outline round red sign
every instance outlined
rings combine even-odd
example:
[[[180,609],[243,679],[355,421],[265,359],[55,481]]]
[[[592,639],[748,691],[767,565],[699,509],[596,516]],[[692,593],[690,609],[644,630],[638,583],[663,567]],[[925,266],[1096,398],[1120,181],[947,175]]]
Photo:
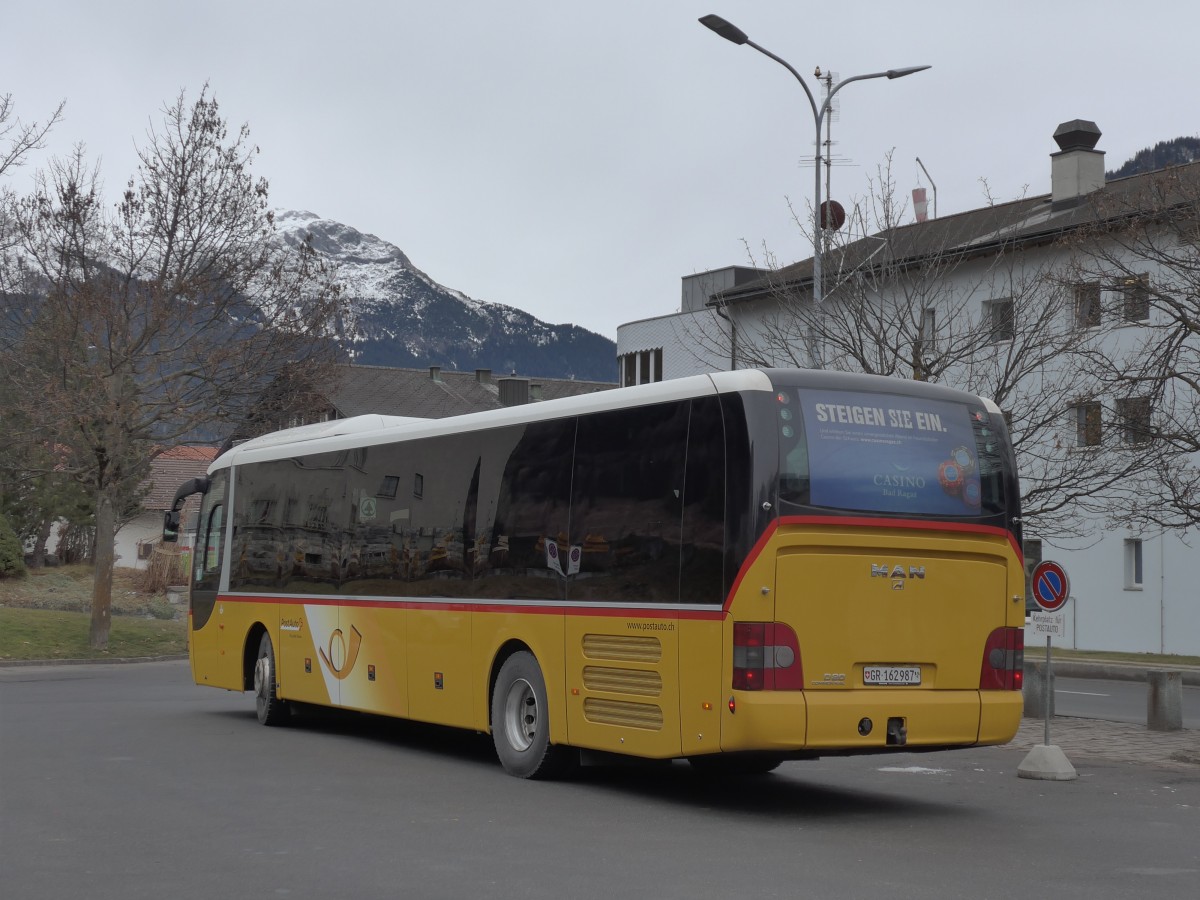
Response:
[[[1034,600],[1042,610],[1050,612],[1058,611],[1066,604],[1070,592],[1068,575],[1062,565],[1052,561],[1044,561],[1037,564],[1031,576],[1031,584]]]

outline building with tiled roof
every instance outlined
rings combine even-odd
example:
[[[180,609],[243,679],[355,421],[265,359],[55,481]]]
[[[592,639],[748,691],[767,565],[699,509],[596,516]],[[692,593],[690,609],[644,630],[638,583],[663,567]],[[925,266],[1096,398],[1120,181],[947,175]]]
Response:
[[[165,449],[151,460],[149,474],[142,486],[146,493],[142,501],[142,513],[122,526],[116,536],[115,548],[118,566],[145,568],[156,546],[160,543],[164,511],[170,509],[179,486],[190,479],[203,476],[220,450],[215,446],[178,446]],[[189,498],[183,509],[183,521],[191,528],[201,500],[197,494]]]
[[[288,427],[312,422],[370,414],[422,418],[440,418],[613,389],[616,383],[550,378],[532,378],[513,375],[496,376],[488,368],[465,372],[445,370],[435,365],[425,369],[410,369],[373,366],[344,365],[337,367],[337,376],[323,390],[324,406],[315,410],[293,411],[274,423],[275,427]]]
[[[179,446],[165,450],[151,461],[150,474],[144,485],[149,490],[142,503],[144,509],[159,512],[171,509],[175,493],[180,484],[193,478],[203,476],[218,453],[218,448],[201,446]]]

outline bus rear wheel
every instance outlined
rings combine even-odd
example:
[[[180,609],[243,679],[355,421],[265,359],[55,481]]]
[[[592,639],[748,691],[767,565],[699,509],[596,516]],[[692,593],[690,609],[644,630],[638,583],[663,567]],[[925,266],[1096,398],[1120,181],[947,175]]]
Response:
[[[280,699],[277,694],[275,660],[272,644],[269,635],[264,633],[260,642],[253,676],[257,718],[262,725],[277,726],[286,722],[290,712],[288,704]]]
[[[517,777],[535,779],[552,778],[566,773],[578,759],[578,754],[569,748],[550,744],[548,707],[545,683],[535,656],[522,650],[510,656],[502,665],[496,681],[491,700],[491,722],[493,739],[498,757],[505,771]]]

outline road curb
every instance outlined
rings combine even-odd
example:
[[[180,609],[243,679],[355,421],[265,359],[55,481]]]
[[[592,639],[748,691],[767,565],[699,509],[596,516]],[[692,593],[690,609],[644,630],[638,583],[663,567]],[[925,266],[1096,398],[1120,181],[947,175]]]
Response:
[[[128,664],[188,660],[187,655],[171,655],[165,656],[124,658],[70,659],[18,660],[0,660],[0,668],[63,666]]]

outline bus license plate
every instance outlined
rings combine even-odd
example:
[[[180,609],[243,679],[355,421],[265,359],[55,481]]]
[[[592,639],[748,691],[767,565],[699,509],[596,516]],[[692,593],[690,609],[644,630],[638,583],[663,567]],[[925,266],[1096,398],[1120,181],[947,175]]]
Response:
[[[921,685],[921,670],[919,666],[865,666],[863,672],[863,681],[865,685],[904,686]]]

